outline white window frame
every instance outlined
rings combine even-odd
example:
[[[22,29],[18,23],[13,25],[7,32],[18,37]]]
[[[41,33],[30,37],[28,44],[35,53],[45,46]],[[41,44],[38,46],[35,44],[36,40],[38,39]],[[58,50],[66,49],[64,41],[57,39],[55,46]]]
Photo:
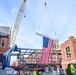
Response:
[[[68,53],[68,54],[70,53],[71,54],[71,52],[72,51],[66,52],[66,48],[69,47],[71,51],[71,49],[71,47],[69,45],[65,47],[65,53],[67,59],[71,58],[71,56],[69,58],[69,54],[68,56],[68,58],[66,53]]]
[[[57,48],[56,43],[57,42],[53,42],[52,50],[53,48],[53,50]]]

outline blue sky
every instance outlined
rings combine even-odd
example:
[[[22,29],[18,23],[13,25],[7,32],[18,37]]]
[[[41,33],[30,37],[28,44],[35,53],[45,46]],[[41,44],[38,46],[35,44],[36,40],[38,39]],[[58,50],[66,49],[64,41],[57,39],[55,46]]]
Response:
[[[19,31],[17,36],[15,44],[16,43],[19,47],[30,48],[42,48],[42,37],[41,37],[37,35],[36,36],[36,32],[39,32],[40,33],[48,36],[59,40],[59,44],[60,44],[67,40],[69,36],[75,36],[76,38],[76,0],[46,0],[47,3],[47,11],[44,5],[44,2],[45,0],[26,0],[26,5],[24,15],[26,15],[26,18],[23,17],[20,25]],[[18,10],[22,2],[22,0],[0,0],[0,26],[8,26],[13,27],[15,22],[16,17],[18,12]],[[43,12],[44,11],[44,13],[43,18],[42,16]],[[39,26],[40,25],[40,28],[38,28]],[[48,9],[48,14],[47,12]],[[42,21],[41,20],[41,17],[42,19]],[[56,31],[56,36],[55,34]],[[49,16],[48,15],[49,12]],[[48,17],[50,16],[50,18]],[[50,20],[51,18],[51,22]],[[40,21],[42,22],[41,23],[40,22]],[[54,26],[54,30],[53,28]],[[44,10],[45,9],[45,11]]]

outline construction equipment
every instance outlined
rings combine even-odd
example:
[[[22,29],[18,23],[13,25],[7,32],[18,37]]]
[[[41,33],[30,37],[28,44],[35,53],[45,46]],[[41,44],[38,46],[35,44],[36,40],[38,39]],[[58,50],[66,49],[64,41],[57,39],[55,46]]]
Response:
[[[1,67],[0,69],[0,75],[15,75],[15,69],[11,68],[10,65],[10,61],[11,53],[14,52],[18,52],[19,50],[17,46],[18,45],[14,45],[13,47],[8,50],[8,51],[1,55],[1,57],[2,61],[1,60],[0,62],[2,62],[2,69]]]
[[[26,1],[27,0],[23,0],[23,1],[18,12],[15,23],[13,29],[11,38],[10,43],[11,46],[13,46],[15,42],[18,32],[19,28],[22,18],[24,12]]]
[[[14,52],[18,51],[17,45],[14,45],[13,47],[8,50],[8,51],[3,54],[2,59],[2,68],[5,69],[6,67],[10,67],[10,55],[12,51],[16,51]]]

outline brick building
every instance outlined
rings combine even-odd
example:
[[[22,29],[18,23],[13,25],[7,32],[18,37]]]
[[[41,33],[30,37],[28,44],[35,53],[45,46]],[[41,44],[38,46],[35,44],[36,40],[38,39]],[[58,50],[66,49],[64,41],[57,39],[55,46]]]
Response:
[[[41,64],[41,60],[42,52],[34,51],[36,52],[31,52],[33,53],[28,56],[29,57],[24,58],[24,59],[27,63],[36,64]],[[53,64],[61,64],[61,55],[62,57],[61,52],[60,50],[52,50],[50,54],[49,63],[50,65],[50,63]]]
[[[37,64],[41,63],[42,50],[41,49],[37,50],[39,49],[30,51],[30,53],[29,52],[25,50],[24,54],[25,52],[25,55],[29,54],[27,57],[23,57],[23,59],[27,62],[25,63]],[[59,49],[59,45],[58,40],[55,40],[52,47],[52,51],[50,53],[49,64],[52,63],[56,63],[54,64],[58,63],[61,63],[61,51],[57,49]],[[13,62],[17,62],[17,63],[19,62],[15,61]]]
[[[4,53],[5,52],[9,49],[10,39],[10,27],[8,27],[0,26],[0,53]]]
[[[10,27],[0,26],[0,54],[2,54],[6,52],[9,48],[10,40],[10,34],[11,36],[10,31]],[[0,63],[0,65],[1,65],[1,64]]]
[[[41,64],[42,54],[42,50],[41,49],[37,49],[33,50],[35,49],[31,50],[29,48],[29,51],[26,50],[28,50],[27,48],[24,52],[23,50],[19,53],[22,54],[26,54],[21,56],[24,61],[26,61],[26,63],[31,64]],[[59,47],[58,42],[59,41],[54,41],[52,49],[54,50],[50,50],[52,51],[50,53],[49,64],[54,65],[61,64],[61,60],[62,56],[61,58],[62,54],[61,56],[61,50],[58,50]],[[20,63],[18,64],[23,64],[23,62],[19,61],[21,62],[17,62],[20,60],[16,60],[15,62],[14,60],[14,64],[16,61],[16,64]],[[16,65],[11,65],[14,66],[18,66]],[[27,55],[28,53],[28,57]],[[26,58],[26,56],[27,56],[27,57]],[[13,63],[12,62],[12,64],[13,64]]]
[[[29,63],[41,63],[42,49],[41,51],[39,50],[34,51],[36,50],[33,50],[33,51],[29,56],[25,58],[25,61]],[[58,40],[56,40],[53,42],[52,51],[51,50],[50,55],[49,64],[52,60],[53,63],[53,61],[56,62],[57,60],[57,55],[59,59],[60,55],[61,57],[61,53],[59,49],[58,51],[59,47],[59,45]]]
[[[62,55],[62,64],[63,68],[67,68],[67,64],[72,62],[76,62],[76,38],[73,37],[75,36],[71,36],[67,39],[69,40],[67,40],[63,43],[60,45],[60,47]]]

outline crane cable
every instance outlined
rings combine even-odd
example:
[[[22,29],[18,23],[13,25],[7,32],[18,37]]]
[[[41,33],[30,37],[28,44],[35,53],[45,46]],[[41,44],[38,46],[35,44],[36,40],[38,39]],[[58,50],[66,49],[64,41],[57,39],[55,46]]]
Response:
[[[47,6],[46,8],[50,21],[51,25],[52,25],[55,36],[57,37],[57,36],[53,23],[49,14]]]
[[[41,17],[41,19],[38,27],[38,31],[41,25],[42,20],[44,15],[45,10],[45,6]],[[36,41],[36,46],[37,44],[37,34],[35,37]],[[45,2],[45,1],[44,0],[44,2]],[[45,4],[46,6],[46,3]]]
[[[38,30],[40,28],[43,17],[44,15],[45,9],[44,7],[43,13],[41,17],[40,24],[39,22]]]
[[[53,28],[54,33],[56,37],[56,39],[58,39],[54,26],[49,13],[48,10],[46,1],[44,0],[44,7],[45,5],[41,18],[38,28],[38,31],[41,26],[41,23],[44,15],[45,9],[46,9],[48,16],[50,20],[50,22]],[[36,38],[36,46],[37,44],[37,34],[35,38]]]
[[[43,16],[44,16],[45,9],[46,9],[50,22],[53,28],[54,33],[57,39],[58,39],[57,36],[54,26],[49,13],[48,10],[46,1],[44,0],[44,3],[45,7],[41,18],[40,23],[38,27],[38,30],[40,28]]]
[[[41,18],[38,28],[38,31],[41,25],[42,20],[44,15],[46,4],[45,0],[44,2],[44,6],[45,5]],[[35,37],[36,41],[36,46],[37,44],[37,34]]]
[[[45,1],[44,3],[45,7],[44,8],[42,16],[39,24],[38,29],[40,28],[42,20],[44,15],[45,9],[47,3]]]

